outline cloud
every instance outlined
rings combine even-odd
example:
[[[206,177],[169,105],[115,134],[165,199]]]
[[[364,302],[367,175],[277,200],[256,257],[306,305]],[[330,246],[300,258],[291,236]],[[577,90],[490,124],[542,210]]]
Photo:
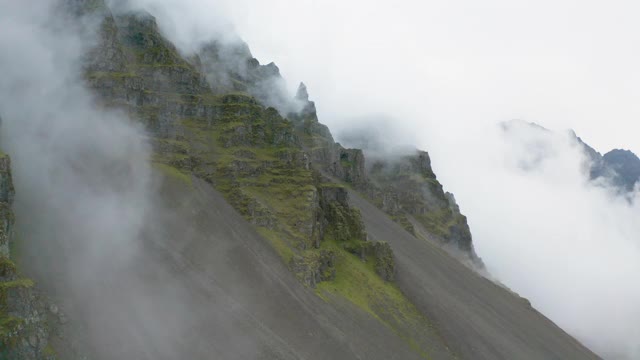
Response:
[[[50,1],[49,6],[31,7],[15,3],[3,4],[0,20],[1,25],[0,46],[11,50],[0,54],[0,66],[4,74],[0,89],[0,111],[2,118],[2,147],[13,156],[18,198],[25,203],[32,201],[42,211],[51,211],[51,217],[66,225],[75,224],[81,227],[73,237],[80,237],[91,234],[98,253],[120,241],[125,243],[136,237],[144,215],[150,180],[149,149],[143,140],[143,132],[120,113],[98,111],[93,105],[93,99],[84,87],[81,75],[83,55],[91,44],[90,39],[76,35],[79,27],[92,25],[72,22],[61,13],[54,3]],[[59,14],[58,19],[50,22],[51,14]]]
[[[493,0],[480,3],[468,0],[444,2],[403,1],[312,1],[276,0],[267,2],[247,0],[217,1],[191,0],[180,9],[176,2],[141,0],[136,4],[157,8],[158,21],[168,36],[187,50],[209,35],[219,32],[219,22],[229,22],[262,62],[276,61],[292,90],[300,80],[308,85],[312,100],[316,100],[320,119],[337,134],[354,127],[354,119],[387,118],[395,130],[398,146],[408,142],[430,151],[435,171],[448,190],[455,193],[463,212],[468,215],[477,250],[495,276],[522,295],[530,298],[538,309],[602,355],[631,359],[639,357],[640,287],[633,279],[640,271],[638,207],[587,183],[581,165],[585,158],[576,146],[561,136],[543,140],[528,130],[506,139],[497,124],[514,118],[537,122],[552,129],[573,129],[588,143],[601,151],[622,146],[638,153],[639,81],[640,48],[632,38],[640,29],[636,17],[640,5],[628,0],[605,4],[594,1],[520,1]],[[532,161],[532,141],[543,144],[545,159]]]
[[[149,226],[148,220],[158,214],[157,204],[152,204],[154,190],[149,149],[144,132],[122,113],[97,108],[82,78],[83,55],[95,44],[96,24],[88,19],[82,22],[68,18],[58,2],[43,2],[37,6],[23,2],[0,2],[0,47],[8,50],[0,52],[0,68],[3,74],[0,83],[0,147],[11,155],[16,197],[15,203],[17,243],[21,250],[21,270],[33,276],[70,318],[71,328],[57,329],[67,340],[72,339],[74,350],[95,358],[130,357],[134,351],[170,357],[190,314],[185,308],[187,302],[179,287],[165,272],[166,266],[158,266],[140,247],[142,236]],[[140,275],[140,269],[154,269],[153,278],[161,282],[161,286],[154,287]]]
[[[481,153],[459,150],[449,154],[445,160],[468,166],[455,171],[451,181],[444,183],[458,189],[458,197],[469,217],[477,248],[492,273],[515,291],[529,298],[536,307],[570,333],[607,358],[635,359],[640,351],[638,345],[640,310],[636,305],[640,299],[640,287],[628,278],[640,270],[640,245],[637,239],[640,227],[633,219],[640,215],[640,207],[619,196],[610,188],[596,186],[588,181],[587,169],[580,165],[587,160],[580,147],[566,134],[541,134],[539,130],[528,128],[506,137],[500,130],[484,134],[482,141],[469,139],[472,145],[483,149]]]

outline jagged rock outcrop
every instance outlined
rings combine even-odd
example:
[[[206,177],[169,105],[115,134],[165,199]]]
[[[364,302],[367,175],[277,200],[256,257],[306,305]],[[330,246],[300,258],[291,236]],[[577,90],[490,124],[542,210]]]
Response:
[[[232,92],[242,92],[247,93],[259,100],[265,106],[274,107],[284,114],[298,110],[299,105],[291,100],[287,95],[286,84],[280,73],[279,68],[273,63],[262,65],[251,53],[247,44],[238,39],[232,41],[212,41],[202,46],[197,54],[188,60],[204,75],[215,94],[224,94]]]
[[[305,118],[309,117],[317,119],[317,113],[315,103],[309,99],[309,95],[307,87],[304,83],[300,83],[297,91],[295,96],[295,100],[299,102],[302,106],[301,110],[298,112],[298,116]]]
[[[469,259],[476,265],[483,266],[473,247],[471,233],[465,216],[461,214],[452,194],[445,193],[432,170],[428,153],[419,151],[412,155],[380,159],[367,166],[363,149],[347,149],[336,143],[327,127],[319,122],[314,103],[310,101],[308,91],[305,85],[301,84],[295,99],[303,103],[303,110],[299,113],[290,115],[300,136],[304,148],[310,155],[313,166],[328,176],[347,183],[364,194],[412,234],[416,235],[412,220],[422,225],[430,234],[429,238],[444,244],[450,250],[459,250],[460,254]]]
[[[102,23],[98,41],[100,45],[92,49],[86,57],[88,61],[86,65],[87,69],[92,72],[120,72],[126,68],[126,61],[124,53],[116,36],[117,30],[115,22],[112,16],[106,16]]]
[[[350,207],[348,201],[348,193],[344,187],[333,184],[324,184],[319,187],[320,197],[319,205],[322,212],[322,221],[324,225],[324,229],[323,234],[339,242],[356,241],[366,241],[366,234],[358,211]]]
[[[572,136],[582,148],[586,156],[588,163],[585,165],[588,170],[591,180],[605,179],[622,193],[632,192],[636,184],[640,179],[640,158],[630,150],[620,149],[615,149],[603,155],[590,146],[586,143],[571,130]]]
[[[3,153],[0,157],[0,359],[13,359],[17,360],[26,359],[55,359],[55,353],[49,345],[49,329],[48,322],[49,310],[45,302],[36,291],[32,280],[21,276],[14,262],[10,257],[12,242],[15,241],[13,228],[15,221],[13,212],[11,208],[14,196],[10,158]]]
[[[371,167],[369,173],[371,184],[366,190],[366,195],[380,208],[386,212],[395,220],[405,227],[413,236],[421,233],[415,230],[415,226],[422,226],[433,239],[445,245],[446,249],[459,251],[459,255],[467,257],[476,265],[483,266],[474,249],[471,234],[466,217],[462,215],[453,195],[444,191],[442,186],[437,179],[431,167],[431,163],[428,153],[423,151],[416,151],[415,155],[407,155],[387,160],[378,160]]]
[[[289,114],[300,138],[303,148],[308,152],[315,167],[325,174],[356,187],[364,186],[367,182],[365,167],[365,158],[361,149],[346,149],[335,141],[327,126],[318,121],[315,105],[310,99],[305,84],[300,84],[296,98],[302,105],[302,110],[298,113]]]
[[[335,265],[336,261],[336,255],[333,251],[325,250],[320,251],[307,254],[306,256],[294,255],[291,260],[290,265],[292,271],[304,284],[315,289],[318,284],[324,281],[331,281],[335,279],[336,273]]]
[[[369,247],[369,251],[373,257],[374,261],[374,265],[376,273],[386,281],[393,281],[395,278],[395,262],[393,252],[389,244],[385,242],[373,242],[371,246]]]

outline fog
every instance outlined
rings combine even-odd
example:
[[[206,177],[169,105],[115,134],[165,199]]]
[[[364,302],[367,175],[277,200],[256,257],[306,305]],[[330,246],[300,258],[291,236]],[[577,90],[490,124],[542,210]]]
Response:
[[[640,31],[638,4],[631,1],[518,1],[494,0],[480,3],[464,0],[446,2],[398,1],[223,1],[192,0],[179,1],[139,0],[135,5],[152,8],[164,32],[187,53],[211,36],[219,36],[233,29],[250,45],[254,55],[263,63],[276,61],[292,90],[303,80],[317,104],[319,116],[340,140],[340,133],[368,126],[369,119],[386,119],[385,144],[412,144],[430,151],[434,168],[447,190],[454,193],[471,226],[477,251],[495,278],[532,301],[534,306],[598,353],[609,358],[640,358],[640,286],[633,277],[640,272],[640,247],[638,217],[640,208],[587,181],[583,165],[584,156],[563,131],[571,128],[589,144],[603,153],[617,146],[640,152],[637,136],[640,47],[632,36]],[[532,121],[556,131],[558,135],[544,136],[526,127],[505,137],[498,124],[513,119]]]
[[[175,339],[188,317],[182,306],[187,306],[184,297],[179,297],[178,285],[156,267],[140,249],[140,241],[150,218],[157,216],[152,199],[154,184],[150,163],[150,147],[146,144],[144,133],[123,114],[97,108],[82,78],[84,55],[95,44],[97,24],[90,16],[81,21],[70,15],[60,2],[48,1],[35,6],[23,2],[3,1],[0,5],[0,36],[2,80],[0,84],[1,148],[10,154],[16,193],[15,207],[18,245],[21,254],[20,263],[68,317],[70,322],[56,330],[56,334],[77,345],[55,345],[62,358],[80,358],[89,354],[93,358],[131,358],[172,356]],[[149,280],[143,281],[138,269],[153,272],[154,279],[162,282],[162,288],[154,287]]]

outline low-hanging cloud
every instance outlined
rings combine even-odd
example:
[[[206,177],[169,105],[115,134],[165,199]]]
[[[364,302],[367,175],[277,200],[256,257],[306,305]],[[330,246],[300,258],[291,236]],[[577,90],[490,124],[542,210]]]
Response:
[[[61,1],[40,2],[38,7],[26,2],[4,1],[0,3],[0,47],[7,50],[0,53],[2,76],[0,83],[0,147],[11,155],[16,195],[15,207],[18,242],[22,253],[21,263],[71,319],[66,335],[73,345],[57,348],[65,358],[73,351],[92,358],[175,358],[175,342],[181,338],[182,326],[188,319],[186,295],[165,271],[167,266],[157,266],[141,247],[143,234],[159,211],[153,202],[155,185],[150,162],[150,150],[143,130],[122,113],[98,108],[83,79],[83,68],[88,50],[96,45],[98,22],[88,16],[82,20],[69,15]],[[150,271],[161,286],[153,285],[140,276],[141,270]]]
[[[640,357],[640,287],[632,278],[640,272],[639,205],[589,182],[583,165],[586,160],[579,147],[566,135],[540,136],[537,130],[525,129],[506,138],[498,123],[515,118],[534,121],[556,130],[571,128],[599,151],[621,146],[637,151],[635,119],[640,115],[637,100],[640,50],[631,37],[640,30],[635,17],[639,5],[627,0],[605,6],[597,2],[562,1],[514,2],[495,0],[481,3],[465,0],[449,2],[385,1],[321,2],[282,0],[266,2],[248,0],[214,2],[190,0],[179,12],[171,1],[139,0],[132,3],[157,9],[158,20],[166,35],[187,51],[220,29],[220,21],[231,23],[259,59],[277,62],[292,89],[303,79],[317,105],[320,119],[338,134],[344,129],[353,129],[353,119],[386,117],[394,120],[388,126],[406,129],[395,133],[411,135],[397,137],[398,146],[408,142],[430,151],[435,171],[447,189],[455,193],[463,212],[468,216],[478,253],[494,276],[520,294],[531,299],[534,306],[600,354],[609,358],[634,359]]]
[[[78,29],[83,26],[93,30],[98,25],[71,21],[60,10],[60,3],[51,1],[38,8],[16,3],[3,3],[0,18],[2,26],[1,45],[8,50],[0,54],[0,66],[3,70],[3,80],[0,86],[0,114],[2,118],[2,148],[13,156],[15,179],[18,195],[18,211],[23,211],[23,205],[36,216],[43,215],[48,225],[57,224],[53,232],[62,231],[74,245],[84,244],[94,257],[108,259],[116,249],[130,249],[134,238],[138,236],[148,204],[150,184],[149,149],[144,140],[143,132],[120,113],[100,111],[93,105],[93,99],[83,85],[82,74],[83,56],[87,51],[92,39],[80,37]],[[121,250],[116,255],[123,255],[130,250]],[[50,233],[53,242],[57,238]],[[94,241],[85,241],[84,236]]]
[[[482,153],[456,151],[447,157],[446,161],[463,162],[467,167],[453,171],[455,175],[448,184],[456,188],[470,219],[478,250],[493,274],[515,291],[529,298],[536,307],[570,333],[607,358],[635,359],[639,354],[640,318],[640,286],[629,279],[640,270],[640,245],[637,239],[640,228],[635,220],[640,213],[640,206],[617,194],[613,188],[590,182],[588,171],[583,165],[587,159],[581,147],[569,133],[550,133],[527,125],[507,134],[497,127],[494,132],[486,132],[480,142],[467,138],[471,145],[481,147]],[[468,171],[474,172],[473,178],[469,178]]]

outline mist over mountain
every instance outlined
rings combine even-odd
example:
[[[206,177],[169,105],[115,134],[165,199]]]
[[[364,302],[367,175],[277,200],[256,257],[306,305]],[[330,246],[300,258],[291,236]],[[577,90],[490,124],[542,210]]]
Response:
[[[640,160],[637,155],[629,150],[615,149],[603,155],[603,161],[605,165],[613,171],[615,175],[613,180],[616,185],[621,187],[628,191],[634,190],[636,184],[640,177]]]
[[[585,158],[583,164],[587,171],[585,175],[596,184],[610,188],[623,195],[634,197],[636,183],[640,180],[640,158],[630,150],[618,149],[611,150],[603,155],[585,142],[572,131],[568,131],[566,141],[571,145],[576,145],[583,151]],[[530,131],[541,135],[539,140],[528,143],[531,159],[522,163],[522,167],[526,169],[538,167],[546,159],[555,155],[552,147],[553,139],[563,135],[554,133],[537,124],[514,120],[501,125],[507,135]]]
[[[171,0],[49,0],[41,6],[16,2],[0,3],[0,46],[11,50],[0,54],[0,173],[0,359],[515,359],[634,359],[638,354],[640,288],[627,277],[639,268],[636,186],[640,161],[631,151],[615,150],[602,156],[572,132],[557,132],[524,122],[499,123],[499,116],[484,128],[482,108],[454,106],[440,97],[453,89],[448,84],[419,82],[424,72],[413,67],[419,58],[404,57],[410,26],[389,3],[366,7],[368,16],[399,24],[376,37],[339,31],[355,49],[369,43],[388,44],[378,57],[335,55],[327,46],[341,47],[340,37],[330,38],[363,5],[329,3],[314,9],[346,17],[310,18],[291,16],[308,5],[287,2]],[[278,63],[262,60],[265,36],[276,40],[271,44]],[[322,27],[322,41],[308,33],[333,18],[335,27]],[[368,79],[362,83],[357,70],[342,72],[356,60]],[[251,17],[258,10],[249,34],[239,16]],[[369,66],[392,55],[394,48],[400,53],[385,66]],[[286,24],[287,32],[274,31],[273,17]],[[280,52],[281,40],[298,50]],[[452,121],[464,107],[464,122]],[[257,49],[242,39],[255,39],[258,31]],[[323,76],[325,69],[334,69],[339,76]],[[443,115],[434,102],[450,108]]]

